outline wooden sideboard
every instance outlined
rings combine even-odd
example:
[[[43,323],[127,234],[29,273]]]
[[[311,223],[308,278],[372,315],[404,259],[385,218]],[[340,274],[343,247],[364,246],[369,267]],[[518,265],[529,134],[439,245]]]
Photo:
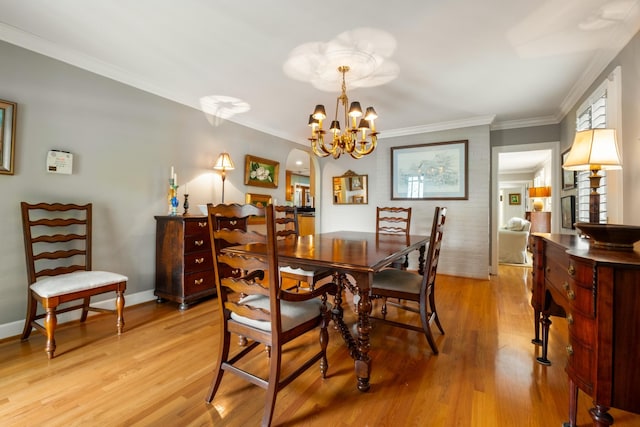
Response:
[[[155,293],[159,301],[165,299],[178,302],[181,310],[187,309],[189,304],[216,294],[215,280],[208,223],[208,218],[204,216],[168,216],[155,216],[156,222],[156,268]]]
[[[532,304],[535,315],[535,341],[539,339],[539,327],[542,326],[542,356],[537,360],[544,364],[550,363],[547,357],[550,321],[549,316],[566,316],[569,330],[569,341],[566,351],[566,369],[569,379],[569,421],[565,426],[576,427],[578,388],[592,397],[594,406],[590,411],[594,426],[600,427],[613,425],[613,417],[607,412],[613,407],[640,414],[640,371],[637,367],[637,359],[640,352],[640,251],[623,252],[590,248],[588,241],[575,235],[541,234],[533,236],[533,269]]]

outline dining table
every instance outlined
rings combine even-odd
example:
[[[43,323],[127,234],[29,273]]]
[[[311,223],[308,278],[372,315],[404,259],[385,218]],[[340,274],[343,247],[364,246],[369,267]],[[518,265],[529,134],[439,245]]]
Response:
[[[350,355],[354,359],[358,390],[364,392],[369,390],[371,373],[370,342],[369,334],[371,329],[370,316],[372,309],[370,291],[374,274],[389,266],[392,262],[414,251],[418,250],[418,273],[424,274],[425,249],[429,242],[429,235],[390,235],[373,232],[349,231],[338,231],[296,237],[292,239],[283,239],[278,242],[278,260],[280,265],[306,269],[321,268],[333,270],[333,280],[338,286],[332,311],[332,317],[349,349]],[[345,289],[353,294],[356,302],[357,322],[355,337],[343,319],[342,296]],[[266,253],[266,244],[252,243],[224,248],[224,252],[241,256]]]

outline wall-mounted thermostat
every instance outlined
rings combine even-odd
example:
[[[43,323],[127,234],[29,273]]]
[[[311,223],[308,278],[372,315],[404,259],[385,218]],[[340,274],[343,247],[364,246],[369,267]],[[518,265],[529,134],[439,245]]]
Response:
[[[48,152],[46,165],[48,173],[72,174],[72,170],[73,156],[71,153],[64,151],[52,150]]]

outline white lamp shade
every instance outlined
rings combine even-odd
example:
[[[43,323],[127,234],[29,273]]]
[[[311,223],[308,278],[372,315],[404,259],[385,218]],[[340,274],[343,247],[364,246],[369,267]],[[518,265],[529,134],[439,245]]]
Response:
[[[563,169],[577,171],[581,170],[600,169],[604,170],[609,169],[622,169],[622,164],[618,150],[615,129],[591,129],[576,133],[574,141],[566,161],[563,165]]]
[[[219,155],[213,168],[217,170],[231,170],[235,169],[234,163],[231,159],[229,154],[225,152],[224,152]]]

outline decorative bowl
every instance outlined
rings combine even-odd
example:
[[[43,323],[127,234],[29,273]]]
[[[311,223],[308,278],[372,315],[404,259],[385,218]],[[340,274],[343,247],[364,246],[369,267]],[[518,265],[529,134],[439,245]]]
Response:
[[[582,233],[591,239],[591,246],[599,248],[613,250],[633,251],[634,247],[634,243],[640,240],[640,226],[636,226],[612,224],[603,224],[578,222],[575,225]]]

